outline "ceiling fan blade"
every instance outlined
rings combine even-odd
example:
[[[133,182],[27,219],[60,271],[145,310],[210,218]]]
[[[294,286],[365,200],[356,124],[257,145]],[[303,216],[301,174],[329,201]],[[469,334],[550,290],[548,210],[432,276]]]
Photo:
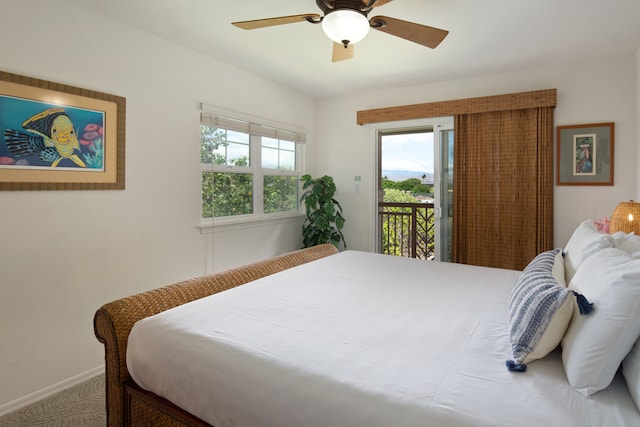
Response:
[[[332,62],[336,62],[344,60],[351,59],[354,57],[354,45],[350,44],[346,47],[339,43],[334,42],[333,47]]]
[[[305,14],[303,15],[295,15],[270,18],[246,21],[232,22],[232,24],[242,29],[249,30],[292,23],[307,21],[309,18],[315,21],[319,21],[321,17],[317,14]]]
[[[398,19],[384,16],[378,16],[370,19],[370,23],[372,28],[425,46],[431,48],[437,47],[448,34],[448,31]]]
[[[393,0],[379,0],[372,6],[374,7],[378,7],[388,3],[392,1]],[[367,5],[369,2],[369,0],[362,0],[363,5]]]

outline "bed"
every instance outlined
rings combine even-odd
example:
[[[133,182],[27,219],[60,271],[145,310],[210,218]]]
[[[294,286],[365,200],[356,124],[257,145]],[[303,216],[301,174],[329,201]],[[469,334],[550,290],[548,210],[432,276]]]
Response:
[[[201,278],[109,303],[96,312],[95,333],[105,345],[107,368],[108,425],[311,426],[604,426],[640,425],[637,401],[640,381],[640,351],[635,344],[640,334],[640,292],[626,282],[640,283],[640,261],[634,255],[634,236],[614,237],[596,232],[587,221],[579,226],[566,248],[543,252],[523,272],[410,259],[356,251],[339,252],[325,244],[231,271]],[[195,296],[181,296],[196,284],[201,290]]]

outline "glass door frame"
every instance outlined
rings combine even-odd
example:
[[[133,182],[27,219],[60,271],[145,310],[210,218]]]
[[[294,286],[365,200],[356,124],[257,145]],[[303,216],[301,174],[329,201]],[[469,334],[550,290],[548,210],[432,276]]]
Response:
[[[442,192],[441,188],[443,177],[441,163],[441,140],[442,132],[446,130],[453,130],[454,117],[446,117],[377,123],[368,126],[370,130],[370,140],[375,141],[375,161],[372,166],[374,179],[373,208],[371,212],[370,222],[373,226],[374,232],[370,234],[370,249],[378,253],[381,251],[381,226],[379,222],[378,207],[379,200],[382,196],[378,191],[381,177],[379,172],[381,135],[385,134],[412,131],[418,132],[433,129],[434,141],[434,205],[436,224],[435,228],[436,254],[436,260],[442,259],[442,227],[440,222],[442,210]]]
[[[435,230],[434,234],[436,251],[436,260],[445,261],[451,261],[451,242],[453,206],[453,152],[449,148],[453,149],[454,139],[454,135],[453,122],[437,125],[434,129],[434,156],[435,161],[434,188]]]

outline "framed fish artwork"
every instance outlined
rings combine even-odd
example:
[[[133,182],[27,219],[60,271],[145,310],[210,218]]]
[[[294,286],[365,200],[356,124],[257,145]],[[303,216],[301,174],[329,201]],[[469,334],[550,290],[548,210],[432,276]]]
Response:
[[[11,191],[34,190],[112,190],[125,188],[125,133],[126,99],[122,97],[0,71],[0,190]]]

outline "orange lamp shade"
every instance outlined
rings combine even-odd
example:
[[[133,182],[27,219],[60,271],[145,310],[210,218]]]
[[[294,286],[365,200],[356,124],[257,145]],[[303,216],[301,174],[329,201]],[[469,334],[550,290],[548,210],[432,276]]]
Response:
[[[631,200],[627,202],[622,202],[617,206],[612,215],[610,221],[609,232],[613,233],[618,231],[622,231],[627,233],[631,232],[635,232],[636,235],[640,235],[640,203]]]

